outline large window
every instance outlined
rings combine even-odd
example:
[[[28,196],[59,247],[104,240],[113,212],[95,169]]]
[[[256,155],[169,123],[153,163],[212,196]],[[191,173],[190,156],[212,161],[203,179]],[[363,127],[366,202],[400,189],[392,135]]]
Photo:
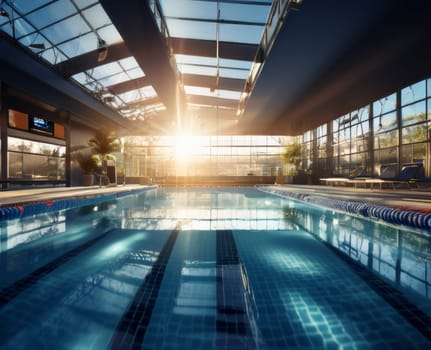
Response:
[[[315,142],[317,149],[317,154],[309,153],[310,161],[318,160],[321,164],[325,157],[328,157],[326,164],[332,164],[332,174],[337,175],[348,175],[353,169],[365,168],[368,175],[379,174],[382,166],[393,164],[397,165],[401,168],[404,164],[413,163],[422,164],[427,175],[431,175],[431,167],[430,163],[431,153],[430,147],[431,125],[431,78],[416,83],[375,101],[361,108],[334,119],[331,123],[325,124],[315,129],[315,137],[312,131],[307,131],[304,135],[304,149]],[[326,149],[322,147],[326,141],[322,131],[326,130],[326,126],[332,126],[332,144],[328,143]]]
[[[428,148],[428,133],[429,123],[427,120],[427,94],[429,97],[430,91],[427,92],[427,85],[425,80],[424,80],[401,90],[401,153],[400,158],[401,163],[413,163],[422,162],[426,163]]]
[[[244,176],[250,175],[261,176],[275,176],[277,168],[282,167],[282,161],[280,155],[283,151],[285,146],[292,139],[282,136],[211,136],[207,137],[189,136],[174,136],[170,137],[130,137],[125,140],[125,151],[123,156],[116,157],[121,163],[121,157],[125,163],[126,176],[147,176],[151,177],[168,176]]]
[[[8,137],[8,178],[18,180],[65,180],[65,146],[33,141],[12,137]]]

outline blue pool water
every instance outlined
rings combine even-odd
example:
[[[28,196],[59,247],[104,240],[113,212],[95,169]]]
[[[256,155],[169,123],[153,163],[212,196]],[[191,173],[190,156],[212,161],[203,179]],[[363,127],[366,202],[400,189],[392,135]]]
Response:
[[[253,188],[160,188],[145,193],[84,207],[43,214],[0,223],[0,349],[344,349],[431,349],[431,246],[429,233],[408,230],[338,213],[260,192]]]

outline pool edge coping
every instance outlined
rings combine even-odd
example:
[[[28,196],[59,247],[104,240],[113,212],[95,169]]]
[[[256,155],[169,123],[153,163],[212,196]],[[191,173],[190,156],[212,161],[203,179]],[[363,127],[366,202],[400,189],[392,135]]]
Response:
[[[85,193],[73,194],[61,197],[51,197],[47,196],[45,199],[29,200],[17,200],[17,202],[0,205],[0,222],[21,218],[44,213],[52,212],[101,203],[106,201],[119,199],[130,195],[134,195],[152,190],[157,189],[157,184],[140,188],[128,188],[123,190],[119,190],[115,192],[92,193]]]

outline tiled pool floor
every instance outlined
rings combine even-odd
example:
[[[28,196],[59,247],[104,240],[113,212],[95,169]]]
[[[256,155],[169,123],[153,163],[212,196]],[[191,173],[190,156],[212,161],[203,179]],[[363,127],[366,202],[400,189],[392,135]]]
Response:
[[[400,280],[415,293],[429,294],[429,277],[421,275],[429,260],[429,243],[426,238],[366,221],[262,193],[253,188],[171,189],[149,191],[141,196],[122,197],[120,201],[43,215],[40,219],[41,226],[53,226],[56,230],[42,232],[34,218],[28,217],[2,226],[0,264],[2,276],[11,280],[0,288],[0,348],[11,349],[77,348],[96,349],[138,348],[145,349],[349,349],[431,349],[431,315],[398,292],[386,278],[390,276]],[[80,195],[103,189],[56,190],[56,195]],[[27,193],[29,199],[48,194],[40,193]],[[356,255],[340,251],[346,244]],[[33,269],[24,274],[27,265],[35,265]],[[106,191],[131,189],[120,186]],[[397,191],[392,197],[406,195]],[[377,272],[382,272],[385,278],[377,277]],[[370,268],[362,262],[372,261]],[[303,191],[317,188],[295,188]]]

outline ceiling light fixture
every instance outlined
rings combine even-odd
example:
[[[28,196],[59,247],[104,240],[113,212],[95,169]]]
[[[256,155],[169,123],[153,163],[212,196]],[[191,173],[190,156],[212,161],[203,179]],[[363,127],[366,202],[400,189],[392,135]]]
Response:
[[[294,8],[295,10],[299,9],[300,5],[302,4],[302,0],[291,0],[290,4],[293,10]]]
[[[98,46],[97,50],[98,52],[98,56],[97,61],[99,62],[103,62],[107,57],[108,51],[108,47],[106,43],[103,39],[99,38],[98,39]]]

